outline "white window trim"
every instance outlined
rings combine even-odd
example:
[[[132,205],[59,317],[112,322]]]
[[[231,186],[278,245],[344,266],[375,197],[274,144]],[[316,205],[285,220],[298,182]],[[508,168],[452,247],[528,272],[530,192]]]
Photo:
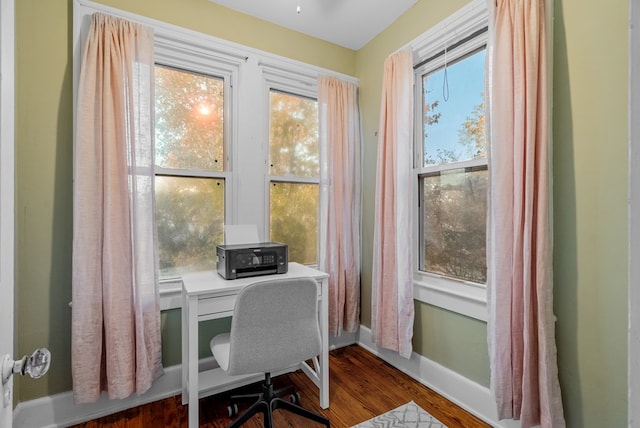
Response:
[[[432,305],[476,319],[486,322],[488,317],[487,308],[487,290],[485,285],[464,281],[460,281],[450,278],[419,271],[419,234],[414,232],[414,273],[413,277],[414,291],[414,299]],[[413,52],[414,64],[418,64],[460,40],[488,26],[488,10],[486,0],[474,0],[417,38],[408,45]],[[418,208],[418,182],[414,179],[414,209]],[[486,36],[470,41],[479,47],[486,43]],[[413,231],[419,231],[419,215],[414,215]],[[453,58],[457,57],[456,50],[448,51],[447,57]],[[444,63],[444,56],[434,60],[433,64]],[[466,44],[464,48],[466,52],[474,45]],[[420,124],[416,123],[416,132],[420,131],[421,120]]]
[[[255,209],[255,200],[266,201],[265,188],[258,184],[252,197],[232,198],[232,194],[237,195],[247,191],[240,187],[268,181],[265,160],[265,134],[268,138],[268,103],[255,102],[266,85],[273,85],[279,89],[317,98],[317,78],[321,75],[335,76],[357,84],[358,78],[334,71],[238,44],[222,39],[118,9],[86,0],[74,0],[73,21],[74,123],[81,55],[90,23],[90,16],[96,12],[102,12],[154,28],[156,58],[160,64],[182,68],[188,63],[188,70],[202,72],[209,75],[217,73],[229,77],[232,103],[229,113],[234,117],[226,122],[227,141],[232,138],[231,150],[227,150],[228,171],[223,174],[231,182],[225,184],[225,199],[226,221],[231,224],[258,224],[260,237],[265,237],[266,211]],[[162,310],[182,307],[181,293],[182,281],[178,279],[160,281],[160,305]],[[240,155],[252,157],[252,161],[241,165],[236,161]],[[237,125],[249,121],[256,123],[250,127]]]

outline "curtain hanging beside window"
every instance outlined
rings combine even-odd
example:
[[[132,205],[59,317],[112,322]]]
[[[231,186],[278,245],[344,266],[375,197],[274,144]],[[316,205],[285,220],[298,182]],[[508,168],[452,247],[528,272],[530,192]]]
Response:
[[[495,396],[499,419],[520,419],[522,427],[540,426],[557,428],[565,426],[557,369],[553,299],[551,204],[551,139],[549,132],[548,57],[545,0],[489,0],[491,25],[488,52],[487,84],[490,188],[487,238],[488,270],[488,304],[489,308],[488,337],[491,371],[491,389]]]
[[[97,12],[93,16],[82,61],[78,95],[74,166],[74,220],[72,297],[72,367],[74,399],[77,403],[95,402],[104,389],[112,399],[122,399],[132,394],[145,392],[162,373],[160,320],[154,216],[154,161],[153,128],[153,34],[151,29]]]
[[[360,165],[360,127],[356,84],[334,77],[320,76],[318,83],[318,96],[320,123],[320,196],[321,200],[319,268],[329,274],[329,331],[335,335],[340,335],[343,331],[354,333],[358,330],[360,310],[360,200],[361,188]]]
[[[372,338],[376,345],[395,351],[405,358],[411,357],[414,314],[412,267],[412,190],[413,105],[413,73],[412,54],[410,49],[404,49],[385,59],[378,140],[377,175],[376,184],[372,294]]]

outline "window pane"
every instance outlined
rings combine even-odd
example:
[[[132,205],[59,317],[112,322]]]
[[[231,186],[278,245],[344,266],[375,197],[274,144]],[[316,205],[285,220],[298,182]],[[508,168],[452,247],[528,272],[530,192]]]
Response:
[[[486,156],[486,144],[484,130],[484,78],[485,48],[465,58],[444,68],[423,76],[423,130],[424,166],[468,160]]]
[[[216,245],[223,243],[224,205],[224,179],[156,176],[156,218],[158,235],[160,274],[161,278],[174,277],[189,271],[216,269]]]
[[[160,66],[155,66],[155,98],[156,164],[162,167],[182,169],[197,169],[213,171],[224,171],[224,83],[223,79],[203,75]]]
[[[289,261],[305,264],[317,264],[318,209],[319,189],[318,184],[307,184],[272,182],[270,186],[270,232],[271,240],[288,244]]]
[[[421,176],[422,196],[422,221],[423,229],[422,264],[421,269],[433,273],[479,283],[486,283],[486,224],[488,172],[486,166],[481,167],[461,169]]]
[[[280,176],[319,177],[318,123],[317,100],[275,91],[270,91],[270,132],[269,147],[270,175]]]

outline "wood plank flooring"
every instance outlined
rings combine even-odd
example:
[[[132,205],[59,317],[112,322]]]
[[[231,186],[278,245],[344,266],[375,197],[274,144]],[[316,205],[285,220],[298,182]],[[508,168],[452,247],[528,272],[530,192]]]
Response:
[[[462,427],[467,428],[486,427],[490,426],[447,400],[357,345],[350,346],[330,351],[330,409],[320,409],[318,402],[318,389],[301,371],[291,373],[274,378],[273,382],[276,387],[294,384],[301,397],[300,405],[328,417],[333,428],[347,428],[402,405],[412,400],[450,428]],[[74,426],[78,428],[100,428],[104,427],[129,428],[165,427],[170,428],[187,426],[187,406],[182,406],[180,395]],[[232,420],[225,415],[229,396],[233,394],[257,392],[261,389],[258,383],[231,392],[200,399],[200,428],[225,428]],[[291,427],[296,428],[322,426],[278,409],[274,415],[274,423],[277,428]],[[244,425],[248,428],[262,428],[262,415],[257,415]]]

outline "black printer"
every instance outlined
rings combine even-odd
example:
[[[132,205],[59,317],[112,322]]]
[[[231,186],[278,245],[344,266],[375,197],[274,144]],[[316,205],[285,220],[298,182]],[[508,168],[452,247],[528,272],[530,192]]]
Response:
[[[261,242],[263,243],[224,245],[218,245],[216,248],[217,262],[217,271],[219,275],[226,279],[232,279],[262,275],[287,273],[288,267],[288,245],[276,242]]]

